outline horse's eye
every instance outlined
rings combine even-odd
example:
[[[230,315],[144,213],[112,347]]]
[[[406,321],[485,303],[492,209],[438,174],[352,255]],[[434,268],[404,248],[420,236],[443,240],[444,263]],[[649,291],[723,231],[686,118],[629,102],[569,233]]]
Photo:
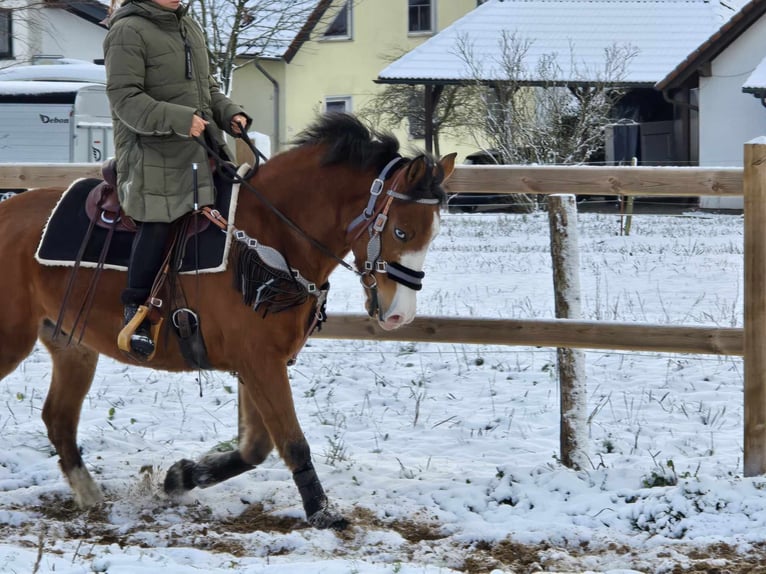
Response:
[[[394,234],[396,238],[402,241],[406,241],[407,240],[407,236],[406,232],[405,232],[399,228],[395,228],[394,230]]]

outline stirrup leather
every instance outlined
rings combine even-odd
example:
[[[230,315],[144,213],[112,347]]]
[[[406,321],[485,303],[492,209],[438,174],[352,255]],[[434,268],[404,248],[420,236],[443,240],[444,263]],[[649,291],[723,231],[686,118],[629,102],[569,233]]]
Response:
[[[156,353],[157,343],[163,319],[161,316],[156,323],[150,324],[150,334],[155,346],[153,352],[147,356],[139,355],[132,350],[131,343],[131,338],[144,320],[147,320],[150,310],[147,305],[140,305],[135,314],[127,324],[122,329],[118,335],[117,342],[118,348],[134,357],[139,358],[146,361],[150,361]]]

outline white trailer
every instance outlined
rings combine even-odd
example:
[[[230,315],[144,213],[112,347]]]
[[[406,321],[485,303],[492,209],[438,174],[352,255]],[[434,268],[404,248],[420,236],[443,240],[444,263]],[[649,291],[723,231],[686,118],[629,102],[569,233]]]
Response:
[[[1,80],[0,85],[0,163],[45,163],[100,162],[113,155],[112,121],[104,84],[92,82],[22,80]]]

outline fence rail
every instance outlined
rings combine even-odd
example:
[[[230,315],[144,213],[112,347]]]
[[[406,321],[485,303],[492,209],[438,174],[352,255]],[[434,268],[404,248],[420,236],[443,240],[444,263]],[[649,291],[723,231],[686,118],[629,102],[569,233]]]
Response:
[[[766,264],[766,173],[766,144],[746,143],[743,168],[664,167],[458,166],[447,186],[450,193],[529,193],[534,194],[619,195],[648,197],[745,196],[745,242],[744,329],[593,322],[562,319],[528,321],[481,318],[418,317],[411,325],[390,333],[380,330],[364,315],[344,315],[331,317],[317,336],[327,338],[363,339],[561,347],[735,355],[744,355],[745,373],[744,472],[746,476],[766,473]],[[0,164],[0,189],[25,189],[37,187],[65,187],[79,177],[100,177],[100,166],[92,164]]]
[[[510,194],[525,193],[536,194],[573,193],[579,195],[622,195],[666,197],[727,196],[742,195],[743,181],[743,168],[652,167],[537,166],[457,166],[446,187],[450,193],[485,193]],[[73,180],[83,177],[100,177],[100,164],[0,164],[0,189],[22,189],[38,187],[67,187]]]

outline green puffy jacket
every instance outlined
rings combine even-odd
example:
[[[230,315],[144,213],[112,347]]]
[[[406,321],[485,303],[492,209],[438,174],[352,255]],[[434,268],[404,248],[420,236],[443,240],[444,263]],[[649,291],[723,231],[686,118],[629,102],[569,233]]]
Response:
[[[108,97],[111,105],[114,128],[115,155],[117,159],[119,197],[125,213],[138,221],[171,222],[194,208],[192,164],[198,163],[198,205],[208,205],[214,202],[214,190],[206,150],[189,135],[193,114],[197,113],[210,122],[206,129],[207,137],[223,148],[224,138],[221,128],[230,132],[230,118],[245,111],[223,94],[209,72],[208,54],[202,30],[182,6],[175,11],[165,9],[150,0],[127,0],[111,17],[104,45]]]

